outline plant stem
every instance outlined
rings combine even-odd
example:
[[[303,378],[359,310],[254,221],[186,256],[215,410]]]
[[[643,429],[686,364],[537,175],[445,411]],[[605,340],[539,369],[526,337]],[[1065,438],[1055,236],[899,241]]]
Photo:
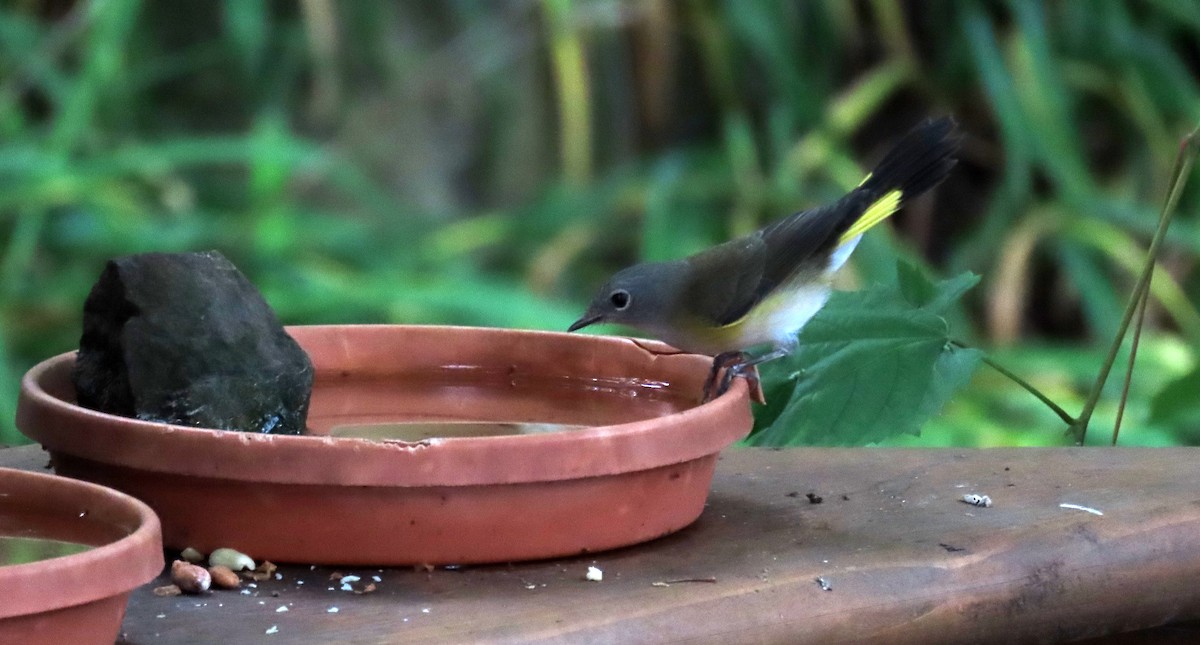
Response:
[[[1142,295],[1138,302],[1138,308],[1131,347],[1124,381],[1113,430],[1112,439],[1112,446],[1117,445],[1119,431],[1128,399],[1140,338],[1144,323],[1149,291],[1148,289]]]
[[[1029,392],[1048,407],[1065,423],[1070,427],[1078,421],[1032,384],[999,363],[986,353],[982,353],[982,361]],[[951,344],[965,349],[971,346],[959,340],[950,340]]]
[[[1085,441],[1088,424],[1098,402],[1105,383],[1115,361],[1117,354],[1140,301],[1149,288],[1158,252],[1200,147],[1200,126],[1186,136],[1181,143],[1174,167],[1170,187],[1161,213],[1158,227],[1152,239],[1144,266],[1123,315],[1115,337],[1083,409],[1071,429],[1078,444],[1082,445]]]
[[[1061,420],[1069,426],[1073,426],[1078,421],[1047,396],[1034,386],[998,363],[987,354],[983,354],[982,361],[1000,373],[1016,383],[1025,389],[1037,398],[1053,411]]]

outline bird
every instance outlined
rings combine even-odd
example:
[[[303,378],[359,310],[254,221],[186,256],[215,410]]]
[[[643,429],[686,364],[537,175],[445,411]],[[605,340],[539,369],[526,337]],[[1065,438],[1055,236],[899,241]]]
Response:
[[[791,214],[751,233],[680,259],[636,264],[614,273],[595,295],[582,316],[567,328],[570,333],[597,323],[619,324],[642,331],[684,352],[714,356],[712,367],[704,385],[702,402],[723,394],[737,375],[748,376],[757,388],[757,365],[791,354],[798,345],[798,333],[830,299],[833,275],[843,266],[865,232],[898,211],[903,204],[940,184],[956,164],[960,140],[954,118],[947,116],[923,121],[905,134],[856,187],[835,202]]]

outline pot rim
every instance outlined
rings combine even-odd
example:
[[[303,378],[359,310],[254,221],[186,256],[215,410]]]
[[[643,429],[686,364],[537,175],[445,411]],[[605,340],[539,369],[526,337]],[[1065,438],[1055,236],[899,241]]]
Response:
[[[68,378],[75,352],[67,352],[38,363],[24,375],[17,411],[17,428],[51,451],[125,467],[183,475],[286,484],[357,486],[448,486],[513,484],[611,475],[681,463],[716,453],[743,436],[751,426],[748,386],[739,378],[727,393],[709,402],[652,419],[555,433],[442,439],[411,443],[341,437],[269,435],[185,427],[128,418],[90,410],[51,395],[43,386],[47,378]],[[650,369],[655,361],[679,362],[678,366],[655,367],[690,375],[685,381],[698,381],[694,374],[706,374],[710,358],[692,354],[655,355],[645,349],[669,348],[661,343],[618,337],[493,328],[425,325],[317,325],[286,328],[310,354],[324,357],[312,360],[318,374],[338,368],[321,362],[363,361],[363,351],[386,354],[387,343],[445,354],[466,336],[479,336],[476,342],[501,356],[525,357],[546,350],[568,356],[578,366],[619,357],[617,364],[633,373]],[[320,341],[320,352],[311,346]]]
[[[0,566],[0,620],[68,608],[127,593],[158,576],[164,565],[160,522],[156,514],[144,503],[126,494],[99,485],[58,476],[0,467],[0,493],[25,495],[31,498],[46,497],[51,505],[69,502],[85,505],[88,512],[94,512],[115,525],[136,525],[134,529],[124,537],[79,553],[21,564]]]

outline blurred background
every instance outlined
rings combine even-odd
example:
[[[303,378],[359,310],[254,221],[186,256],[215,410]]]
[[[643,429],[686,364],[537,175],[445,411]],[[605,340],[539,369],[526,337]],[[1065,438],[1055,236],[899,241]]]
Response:
[[[1169,0],[1012,2],[546,0],[381,2],[273,1],[8,0],[0,7],[0,444],[23,442],[12,423],[20,377],[33,363],[77,346],[83,300],[108,257],[139,252],[219,249],[245,272],[286,323],[433,323],[565,329],[608,273],[634,261],[682,256],[844,193],[906,129],[929,115],[954,114],[966,135],[961,164],[946,183],[867,236],[842,277],[842,288],[895,281],[896,258],[907,258],[944,277],[968,270],[983,275],[955,318],[956,334],[977,343],[1075,413],[1101,362],[1148,246],[1181,137],[1200,121],[1200,3]],[[1157,445],[1200,444],[1200,373],[1194,369],[1200,335],[1197,189],[1186,192],[1160,258],[1121,443]],[[1061,422],[1025,392],[985,366],[920,436],[888,440],[893,445],[1061,445],[1071,443]],[[1118,363],[1090,438],[1106,443],[1123,370]]]

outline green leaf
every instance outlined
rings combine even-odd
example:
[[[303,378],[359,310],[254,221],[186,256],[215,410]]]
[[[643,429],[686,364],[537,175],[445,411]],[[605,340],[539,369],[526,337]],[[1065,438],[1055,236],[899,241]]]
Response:
[[[1200,365],[1188,373],[1169,383],[1152,398],[1148,420],[1152,423],[1182,428],[1192,428],[1200,426],[1200,406],[1195,405],[1200,395]]]
[[[906,300],[915,307],[923,307],[936,296],[936,287],[928,280],[917,266],[909,262],[903,261],[897,261],[897,272],[900,289]]]
[[[917,414],[918,424],[911,434],[919,434],[919,424],[930,418],[938,415],[953,395],[967,385],[983,357],[983,353],[980,349],[962,347],[952,344],[946,344],[933,364],[933,375]]]
[[[850,445],[876,442],[901,433],[917,434],[925,420],[939,412],[949,398],[967,383],[981,359],[981,351],[954,346],[944,314],[964,292],[978,282],[978,277],[969,273],[932,284],[914,268],[901,264],[898,271],[899,287],[877,287],[857,292],[838,292],[800,333],[798,349],[790,356],[763,366],[762,377],[769,404],[756,412],[757,426],[748,441],[755,445]]]

